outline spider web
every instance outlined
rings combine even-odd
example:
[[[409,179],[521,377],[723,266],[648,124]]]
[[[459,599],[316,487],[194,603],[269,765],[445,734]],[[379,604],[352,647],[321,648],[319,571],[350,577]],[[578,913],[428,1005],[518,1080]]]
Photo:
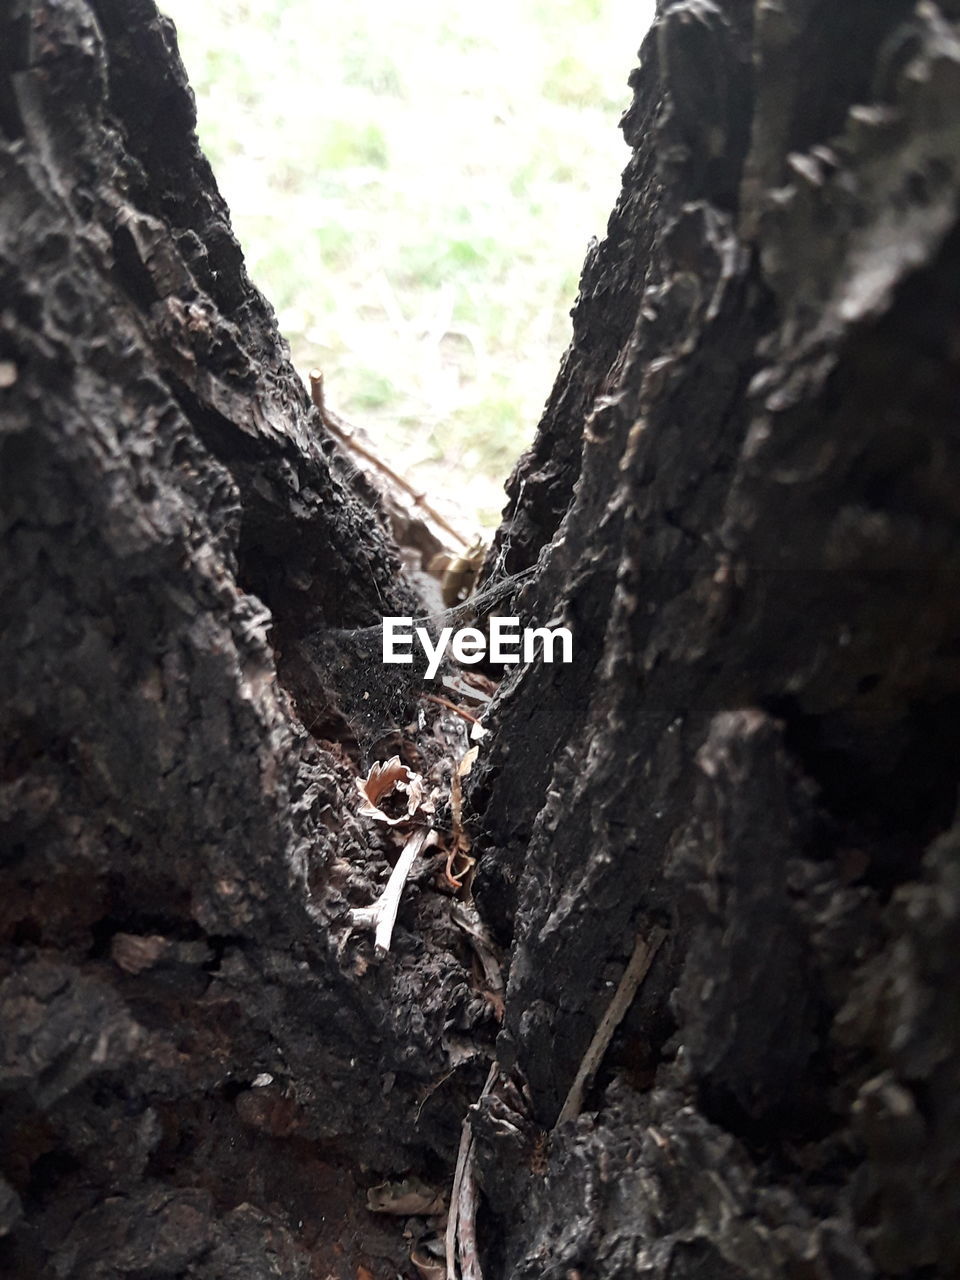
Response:
[[[411,645],[409,664],[384,664],[383,659],[383,619],[370,626],[357,629],[331,629],[311,635],[305,647],[325,686],[334,692],[340,710],[352,727],[362,751],[367,752],[379,740],[414,719],[418,702],[424,693],[448,694],[440,678],[457,670],[448,658],[443,659],[435,678],[427,679],[428,660],[418,640]],[[483,629],[481,621],[510,599],[533,572],[532,567],[497,582],[458,605],[412,618],[411,629],[424,628],[435,646],[444,627],[456,629],[473,625]]]

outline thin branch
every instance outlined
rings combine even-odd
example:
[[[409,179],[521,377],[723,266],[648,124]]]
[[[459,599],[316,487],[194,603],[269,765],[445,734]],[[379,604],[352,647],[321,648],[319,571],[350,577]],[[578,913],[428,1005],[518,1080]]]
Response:
[[[481,722],[474,715],[464,709],[459,707],[451,701],[439,695],[427,694],[422,694],[423,699],[444,707],[460,716],[473,724],[478,724]]]
[[[364,445],[353,428],[326,406],[322,372],[315,369],[309,372],[311,398],[325,426],[352,452],[363,458],[392,483],[408,494],[416,505],[458,543],[465,547],[469,545],[467,539],[427,502],[424,494],[382,460],[375,451]]]
[[[659,948],[666,936],[666,930],[655,926],[647,942],[638,936],[633,953],[610,1003],[602,1018],[580,1065],[557,1120],[557,1124],[576,1119],[582,1108],[584,1095],[602,1060],[617,1027],[623,1019],[648,972]]]

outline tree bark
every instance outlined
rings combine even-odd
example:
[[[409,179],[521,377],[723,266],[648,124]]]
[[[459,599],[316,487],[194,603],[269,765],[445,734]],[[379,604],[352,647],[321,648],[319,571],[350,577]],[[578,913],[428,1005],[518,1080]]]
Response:
[[[511,667],[496,693],[467,793],[478,919],[424,859],[406,889],[388,955],[355,922],[389,877],[397,844],[357,811],[357,772],[396,750],[427,772],[455,764],[468,745],[462,723],[370,658],[382,615],[424,613],[375,500],[310,402],[244,261],[194,132],[194,107],[170,26],[149,0],[15,0],[0,12],[0,655],[0,1270],[12,1277],[443,1277],[445,1253],[465,1277],[726,1278],[948,1277],[960,1271],[955,1209],[960,1161],[960,831],[956,819],[960,723],[960,437],[956,426],[960,250],[960,7],[957,3],[685,0],[664,7],[643,46],[623,129],[632,153],[606,239],[587,256],[569,349],[531,451],[519,463],[486,573],[493,585],[518,572],[512,607],[528,625],[562,621],[574,631],[574,663]],[[503,1007],[474,959],[478,953],[509,973]]]

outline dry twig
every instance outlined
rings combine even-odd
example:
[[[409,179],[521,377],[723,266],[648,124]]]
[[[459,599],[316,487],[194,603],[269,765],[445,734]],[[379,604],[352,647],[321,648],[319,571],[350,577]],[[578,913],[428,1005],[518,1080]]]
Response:
[[[422,699],[432,702],[445,708],[457,714],[473,724],[480,724],[479,720],[471,713],[455,704],[451,701],[439,695],[424,694]]]
[[[586,1052],[558,1117],[557,1124],[574,1119],[580,1114],[586,1089],[593,1078],[605,1054],[615,1030],[624,1017],[649,970],[656,954],[666,935],[665,929],[654,927],[648,941],[638,937],[630,960]]]
[[[311,398],[325,426],[353,453],[364,459],[392,484],[407,493],[418,507],[460,545],[466,547],[467,539],[427,502],[423,493],[381,459],[375,451],[367,447],[359,438],[356,431],[326,405],[322,371],[315,369],[309,371]]]

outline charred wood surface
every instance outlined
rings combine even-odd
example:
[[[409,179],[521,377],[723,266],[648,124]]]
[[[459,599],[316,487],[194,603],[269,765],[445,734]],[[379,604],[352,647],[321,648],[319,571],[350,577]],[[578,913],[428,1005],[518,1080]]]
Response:
[[[644,44],[624,131],[634,150],[608,240],[585,267],[574,328],[605,295],[637,299],[608,368],[591,366],[577,335],[532,450],[518,466],[499,539],[516,556],[541,559],[537,579],[520,598],[530,617],[563,619],[578,636],[574,668],[528,667],[505,681],[475,794],[487,840],[476,893],[512,957],[501,1052],[528,1081],[536,1123],[553,1135],[539,1181],[519,1160],[513,1176],[492,1121],[479,1150],[497,1228],[496,1267],[505,1275],[818,1276],[954,1274],[960,1257],[946,1205],[957,1183],[958,987],[949,949],[957,941],[957,638],[960,621],[960,442],[956,421],[960,47],[954,5],[743,5],[692,0],[667,6]],[[669,938],[610,1051],[579,1124],[553,1126],[635,938],[660,925]],[[555,484],[544,476],[554,434],[564,437],[569,470]],[[594,398],[575,448],[561,406]],[[549,491],[556,515],[544,523],[541,501]]]
[[[358,694],[356,638],[388,614],[422,613],[370,487],[350,464],[293,370],[270,307],[252,285],[194,128],[194,107],[171,29],[149,0],[14,0],[0,10],[0,1167],[0,1271],[16,1280],[415,1276],[420,1235],[440,1234],[460,1150],[464,1275],[613,1279],[950,1277],[960,1270],[955,1208],[960,1172],[960,827],[956,821],[960,711],[960,345],[960,7],[956,3],[686,0],[666,5],[644,43],[623,128],[631,153],[606,239],[587,256],[569,349],[532,449],[519,463],[487,571],[492,581],[535,565],[515,599],[525,623],[564,622],[575,634],[575,663],[518,667],[502,680],[468,789],[478,908],[509,966],[505,1009],[483,994],[470,940],[428,868],[409,883],[386,958],[349,921],[383,889],[396,852],[357,811],[357,766],[399,748],[416,693],[375,668]],[[648,968],[610,1019],[639,941],[657,939]],[[613,1034],[583,1078],[605,1020]]]

